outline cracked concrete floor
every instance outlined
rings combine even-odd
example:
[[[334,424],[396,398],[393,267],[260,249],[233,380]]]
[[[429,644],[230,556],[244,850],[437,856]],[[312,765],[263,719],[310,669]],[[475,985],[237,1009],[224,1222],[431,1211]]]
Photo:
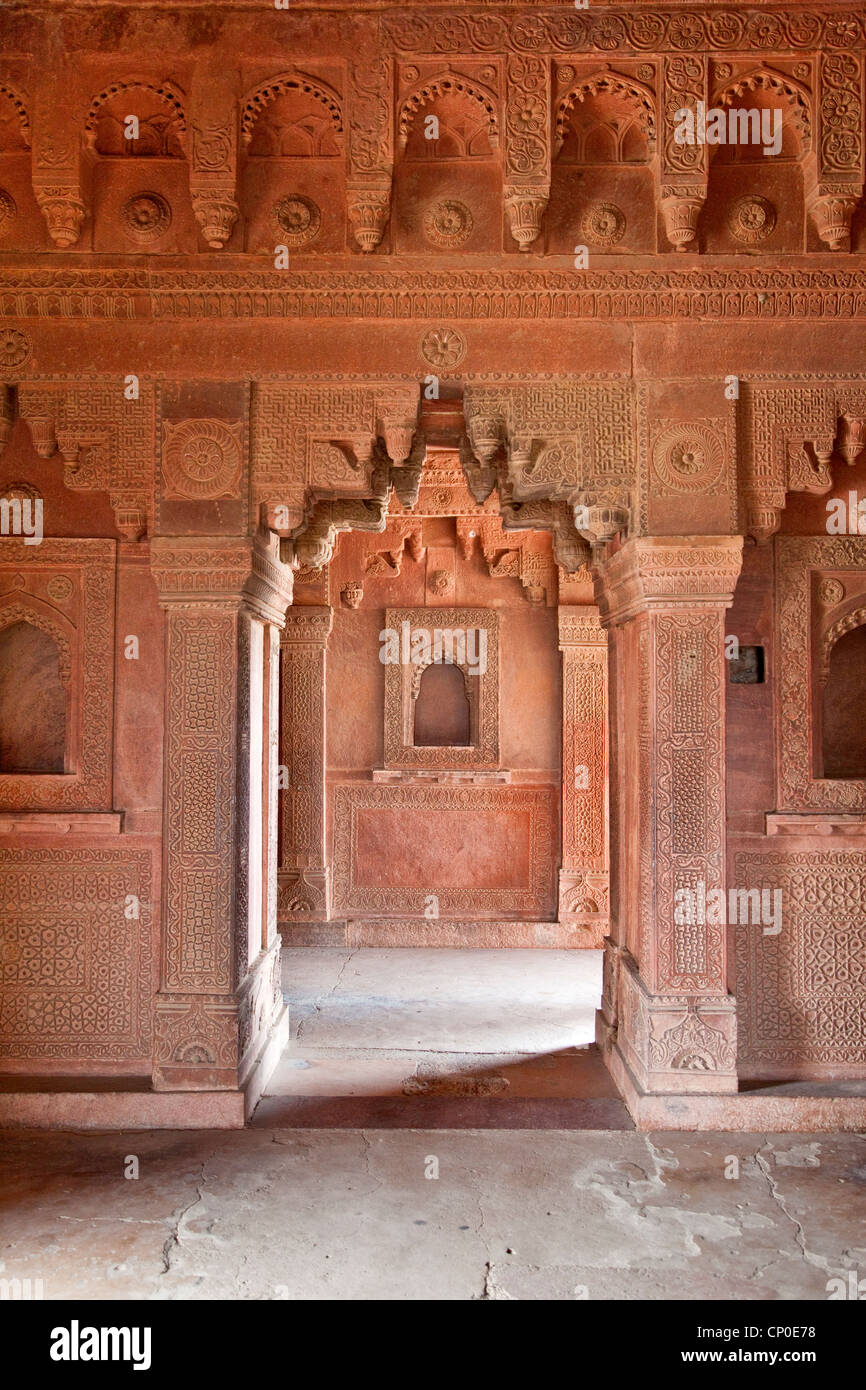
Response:
[[[42,1280],[46,1299],[258,1299],[419,1300],[826,1299],[827,1280],[846,1269],[866,1270],[863,1193],[866,1176],[866,1137],[855,1135],[792,1136],[474,1131],[253,1130],[219,1133],[54,1134],[8,1133],[2,1137],[0,1274]],[[138,1179],[123,1177],[131,1154],[139,1161]]]

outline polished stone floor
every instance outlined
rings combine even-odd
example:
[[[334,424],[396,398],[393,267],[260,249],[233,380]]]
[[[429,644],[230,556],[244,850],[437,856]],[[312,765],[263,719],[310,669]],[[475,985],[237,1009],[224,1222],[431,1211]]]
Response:
[[[862,1218],[866,1168],[866,1138],[858,1135],[636,1134],[590,1042],[600,971],[596,952],[316,950],[286,952],[283,984],[290,999],[292,1039],[248,1130],[231,1132],[9,1133],[0,1136],[0,1278],[42,1280],[45,1298],[436,1300],[826,1299],[828,1281],[851,1269],[866,1277],[866,1240]]]

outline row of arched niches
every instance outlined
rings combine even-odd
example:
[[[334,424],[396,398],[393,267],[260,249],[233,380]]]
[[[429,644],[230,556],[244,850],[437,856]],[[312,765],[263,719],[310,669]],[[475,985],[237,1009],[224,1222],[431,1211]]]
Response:
[[[504,208],[504,98],[500,68],[492,63],[469,76],[452,67],[424,72],[416,65],[400,68],[394,115],[394,169],[390,217],[378,251],[485,254],[518,250]],[[580,244],[600,254],[640,254],[672,251],[659,210],[658,105],[654,64],[637,65],[643,77],[605,66],[579,76],[573,65],[556,66],[549,119],[552,157],[550,197],[532,252],[568,255]],[[272,254],[278,244],[308,256],[358,250],[347,215],[347,117],[339,89],[324,78],[296,70],[258,86],[238,108],[236,200],[240,213],[225,247],[228,251]],[[83,195],[87,212],[74,250],[116,254],[179,254],[209,249],[193,210],[190,186],[191,129],[184,94],[172,84],[117,82],[95,95],[81,123]],[[781,149],[768,158],[760,145],[711,146],[707,192],[693,249],[723,255],[827,251],[807,213],[805,174],[814,164],[814,112],[810,87],[792,72],[763,65],[720,84],[712,101],[717,108],[782,111]],[[53,244],[34,194],[31,178],[31,134],[27,103],[11,86],[0,83],[0,252],[48,250]],[[538,97],[530,92],[508,114],[530,127],[539,120]],[[855,213],[850,244],[833,249],[866,249],[866,221],[862,206]],[[130,116],[137,120],[137,137],[127,139]]]

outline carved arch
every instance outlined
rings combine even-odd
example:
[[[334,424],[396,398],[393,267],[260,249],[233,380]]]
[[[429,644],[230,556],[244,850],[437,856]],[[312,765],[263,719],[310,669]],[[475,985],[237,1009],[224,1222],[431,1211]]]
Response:
[[[601,69],[592,74],[576,79],[559,101],[557,107],[555,127],[555,153],[559,152],[564,142],[570,117],[576,104],[585,100],[587,96],[610,95],[622,101],[645,133],[651,154],[655,146],[656,138],[656,105],[655,96],[651,89],[635,79],[610,69]]]
[[[489,144],[495,149],[499,142],[498,102],[495,93],[481,84],[447,68],[446,70],[418,85],[404,100],[401,106],[398,119],[398,138],[400,151],[406,148],[410,130],[420,110],[434,98],[456,94],[469,97],[481,107],[487,119]]]
[[[729,80],[715,94],[713,103],[723,107],[735,106],[746,93],[760,91],[771,92],[785,99],[791,113],[792,124],[800,143],[801,153],[807,153],[811,146],[812,114],[811,96],[807,88],[788,75],[779,72],[765,65],[760,65],[744,75]]]
[[[29,149],[31,142],[31,136],[29,118],[25,98],[9,82],[0,82],[0,95],[6,96],[17,114],[18,120],[25,146]]]
[[[186,120],[183,103],[183,94],[172,84],[167,82],[156,85],[142,81],[115,82],[102,90],[92,101],[85,121],[85,135],[88,143],[92,144],[95,138],[96,126],[101,108],[109,101],[124,92],[146,92],[155,96],[169,108],[177,121],[179,133],[185,135],[187,130]]]
[[[27,594],[26,602],[22,602],[17,593],[8,596],[13,601],[4,603],[5,596],[0,598],[0,633],[20,622],[37,628],[48,635],[57,645],[60,679],[65,689],[69,689],[72,672],[72,646],[67,634],[71,627],[64,618],[36,597]]]
[[[342,100],[336,90],[320,79],[298,71],[289,71],[257,87],[244,101],[241,114],[241,136],[245,147],[250,144],[256,123],[267,107],[279,97],[293,90],[301,92],[312,97],[324,107],[336,132],[342,135],[343,128]]]
[[[826,632],[822,640],[821,658],[819,676],[820,684],[824,687],[829,677],[830,660],[833,648],[841,638],[857,628],[866,625],[866,607],[859,607],[849,612],[837,620]]]

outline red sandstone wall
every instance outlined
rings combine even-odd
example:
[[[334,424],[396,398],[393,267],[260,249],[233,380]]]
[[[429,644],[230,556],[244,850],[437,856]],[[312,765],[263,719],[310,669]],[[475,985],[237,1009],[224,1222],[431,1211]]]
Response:
[[[367,891],[378,884],[385,892],[382,915],[406,914],[413,891],[454,888],[448,916],[497,919],[547,917],[555,914],[554,882],[559,850],[558,813],[561,752],[561,678],[554,606],[530,604],[518,578],[493,578],[481,553],[461,556],[452,518],[429,518],[424,521],[425,554],[417,561],[404,551],[399,575],[379,578],[364,572],[370,555],[385,544],[380,538],[352,534],[341,536],[329,579],[335,619],[328,649],[327,749],[330,857],[334,849],[333,811],[338,788],[351,799],[351,783],[368,783],[373,770],[384,767],[383,732],[386,670],[378,658],[386,608],[429,606],[431,629],[442,606],[493,608],[499,615],[500,766],[511,773],[512,785],[493,789],[467,786],[458,795],[442,787],[432,805],[430,787],[378,788],[365,814],[365,832],[357,837],[350,884],[341,881],[341,857],[335,862],[335,899],[361,912],[372,901]],[[445,565],[454,573],[454,584],[442,601],[429,591],[430,575]],[[365,595],[358,611],[349,610],[339,597],[346,584],[361,579]],[[539,547],[549,555],[549,539],[538,536]],[[542,793],[531,796],[523,788],[538,787]],[[419,917],[417,931],[423,934],[424,918]],[[401,805],[388,810],[397,794]]]
[[[64,778],[0,777],[0,909],[4,940],[0,1022],[0,1070],[29,1072],[150,1073],[153,997],[158,981],[163,712],[163,625],[145,547],[118,541],[106,495],[64,487],[59,463],[38,458],[25,425],[19,422],[0,461],[0,493],[12,482],[26,482],[42,496],[45,540],[32,548],[12,539],[0,541],[0,609],[11,601],[25,615],[33,595],[50,624],[52,611],[77,623],[71,645],[71,685],[80,687],[92,638],[99,641],[97,683],[108,692],[106,718],[94,723],[93,739],[83,731],[90,712],[87,695],[76,703],[68,735],[78,741],[79,759],[94,763],[93,794],[63,793]],[[73,562],[93,538],[109,538],[110,556],[102,581],[113,590],[95,634],[77,607],[79,575]],[[51,537],[79,538],[51,562]],[[138,660],[124,658],[126,636],[138,637]],[[39,707],[16,712],[37,727]],[[35,821],[28,817],[41,810],[52,814]]]

